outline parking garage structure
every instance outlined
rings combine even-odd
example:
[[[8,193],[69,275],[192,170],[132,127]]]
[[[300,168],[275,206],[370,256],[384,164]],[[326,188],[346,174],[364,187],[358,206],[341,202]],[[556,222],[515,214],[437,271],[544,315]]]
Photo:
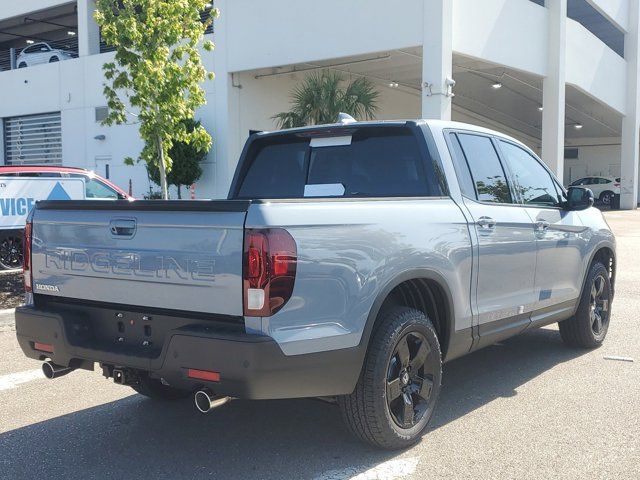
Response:
[[[638,202],[638,154],[639,136],[638,87],[638,1],[632,0],[408,0],[393,3],[382,0],[323,0],[275,0],[267,3],[248,0],[217,0],[216,5],[222,13],[209,36],[217,45],[215,52],[202,52],[205,66],[216,73],[216,80],[203,83],[208,103],[197,112],[197,117],[214,138],[214,147],[203,165],[204,173],[196,188],[196,197],[225,197],[242,147],[251,132],[278,128],[272,116],[288,109],[291,91],[310,73],[325,70],[340,72],[346,80],[365,77],[374,83],[379,93],[377,119],[446,118],[485,126],[511,135],[535,150],[565,185],[588,175],[621,179],[620,207],[635,208]],[[127,125],[105,127],[99,122],[106,112],[101,65],[113,59],[113,53],[100,39],[91,1],[32,0],[4,6],[0,23],[0,56],[2,68],[0,75],[3,162],[7,163],[48,162],[93,169],[126,188],[131,180],[137,197],[149,189],[144,167],[125,167],[123,158],[137,155],[142,147],[134,116]],[[19,68],[7,52],[13,49],[16,59],[26,47],[41,41],[70,52],[71,58]],[[29,131],[42,115],[41,129],[33,135],[43,144],[28,156]],[[57,137],[59,154],[52,155]]]

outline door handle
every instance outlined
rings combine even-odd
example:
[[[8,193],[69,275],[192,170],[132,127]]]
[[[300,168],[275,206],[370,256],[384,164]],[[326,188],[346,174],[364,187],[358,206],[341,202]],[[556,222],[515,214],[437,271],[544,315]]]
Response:
[[[483,230],[490,230],[494,229],[496,225],[496,221],[492,218],[487,216],[482,216],[477,220],[476,224]]]
[[[115,236],[130,237],[134,235],[136,231],[136,221],[132,219],[115,219],[110,222],[110,228],[111,234]]]
[[[550,225],[550,223],[545,220],[541,219],[537,221],[536,220],[535,227],[536,232],[538,232],[543,233],[547,231]]]

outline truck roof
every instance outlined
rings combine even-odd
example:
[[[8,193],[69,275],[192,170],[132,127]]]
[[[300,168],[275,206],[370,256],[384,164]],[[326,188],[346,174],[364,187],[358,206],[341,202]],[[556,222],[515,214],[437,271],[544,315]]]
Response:
[[[0,165],[0,173],[11,173],[34,172],[46,172],[69,173],[91,173],[91,171],[80,167],[59,166],[43,165]]]
[[[321,136],[321,131],[341,130],[350,129],[361,127],[377,127],[394,126],[417,125],[428,125],[431,130],[442,130],[447,129],[468,130],[493,135],[497,135],[529,148],[520,141],[504,133],[477,125],[461,122],[431,119],[400,119],[396,120],[385,120],[359,121],[347,123],[338,123],[319,125],[306,126],[280,130],[260,132],[254,135],[260,136],[277,135],[291,133],[311,134],[317,131]]]

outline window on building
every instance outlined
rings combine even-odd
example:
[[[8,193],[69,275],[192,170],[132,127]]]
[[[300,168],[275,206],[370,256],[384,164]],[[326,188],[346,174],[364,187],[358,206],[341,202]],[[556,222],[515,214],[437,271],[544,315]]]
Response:
[[[59,166],[62,162],[62,151],[61,118],[60,112],[53,112],[44,114],[4,118],[4,160],[6,165],[54,164]]]
[[[497,153],[490,138],[485,136],[471,134],[459,133],[458,138],[473,179],[477,193],[477,199],[484,202],[501,203],[512,203],[512,199],[508,182]]]

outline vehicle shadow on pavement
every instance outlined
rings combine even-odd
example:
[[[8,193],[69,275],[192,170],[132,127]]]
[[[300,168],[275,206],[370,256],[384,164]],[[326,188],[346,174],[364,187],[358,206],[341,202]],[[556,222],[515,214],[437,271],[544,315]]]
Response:
[[[308,478],[339,479],[342,475],[330,476],[327,472],[348,469],[352,475],[398,456],[403,452],[384,452],[361,444],[352,439],[343,427],[337,406],[314,400],[263,401],[259,402],[235,401],[207,415],[198,414],[190,401],[159,403],[135,394],[127,398],[0,434],[0,465],[2,477],[14,479],[49,478],[83,479],[96,478],[156,479],[201,478],[241,479],[252,478]],[[463,416],[497,398],[515,395],[518,387],[554,366],[580,356],[584,351],[570,349],[562,345],[557,331],[544,329],[534,331],[445,365],[444,382],[439,406],[432,421],[431,431],[454,421],[464,421]]]

